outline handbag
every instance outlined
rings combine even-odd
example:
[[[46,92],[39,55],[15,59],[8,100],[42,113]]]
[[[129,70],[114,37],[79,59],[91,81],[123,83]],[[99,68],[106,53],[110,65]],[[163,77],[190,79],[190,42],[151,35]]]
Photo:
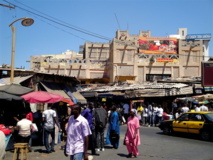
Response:
[[[116,144],[114,143],[118,142],[119,138],[119,135],[113,130],[111,130],[110,133],[110,137],[109,137],[112,144]]]

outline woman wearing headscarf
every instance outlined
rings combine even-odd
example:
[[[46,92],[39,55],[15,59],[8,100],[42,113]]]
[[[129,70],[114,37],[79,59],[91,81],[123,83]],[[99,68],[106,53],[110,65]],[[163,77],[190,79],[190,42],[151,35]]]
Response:
[[[109,117],[109,122],[107,134],[106,139],[106,143],[112,145],[113,147],[113,148],[117,149],[119,146],[120,129],[119,118],[119,114],[116,110],[116,106],[114,104],[111,109],[111,113]]]
[[[125,142],[128,152],[129,153],[127,157],[130,158],[138,157],[136,156],[140,154],[139,153],[137,146],[140,145],[140,138],[139,129],[140,127],[139,120],[136,115],[137,113],[138,112],[134,109],[133,108],[130,112],[130,115],[127,122],[127,131],[125,137]]]

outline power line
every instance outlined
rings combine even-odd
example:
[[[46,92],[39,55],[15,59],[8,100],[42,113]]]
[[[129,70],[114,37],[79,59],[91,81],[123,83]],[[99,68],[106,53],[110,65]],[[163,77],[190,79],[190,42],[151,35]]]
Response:
[[[43,22],[48,24],[49,25],[62,31],[76,37],[81,39],[85,41],[89,41],[90,43],[90,41],[86,39],[76,35],[72,33],[60,28],[45,21],[37,17],[39,20]]]
[[[56,20],[60,22],[64,23],[73,27],[78,28],[78,29],[92,34],[103,37],[107,39],[110,39],[107,37],[105,37],[96,33],[86,30],[81,28],[68,23],[61,20],[48,15],[33,8],[22,3],[17,1],[18,0],[14,0],[18,3],[20,3],[20,4],[33,10],[46,16]]]
[[[52,17],[50,16],[46,17],[42,15],[35,13],[22,7],[18,6],[17,5],[7,1],[8,0],[2,0],[8,3],[12,4],[18,8],[30,13],[37,16],[45,19],[52,22],[62,26],[65,27],[69,28],[82,33],[98,38],[106,40],[111,40],[111,39],[97,34],[95,33],[90,32],[86,30],[80,29],[82,28],[77,28],[67,23],[60,20],[59,20]],[[49,17],[54,18],[53,19],[48,18]],[[56,20],[52,20],[54,19],[55,19]],[[45,13],[44,15],[46,15]]]
[[[6,1],[8,0],[2,0],[10,4],[14,5],[13,9],[14,8],[16,7],[18,8],[32,14],[37,16],[37,18],[40,17],[57,24],[74,30],[91,36],[106,40],[111,41],[111,39],[107,37],[91,32],[81,28],[75,26],[60,20],[46,14],[34,9],[33,8],[26,5],[16,0],[15,1],[20,4],[31,9],[32,10],[36,11],[37,13],[36,13],[33,12],[22,7],[16,5],[16,4]],[[57,27],[40,19],[42,21],[62,31],[72,35],[74,36],[82,39],[85,40],[85,39],[75,35],[69,32],[59,28],[60,27]],[[123,44],[125,43],[118,41],[120,40],[115,40],[115,42],[126,46],[137,47],[139,47],[135,45]],[[190,55],[192,57],[212,57],[210,56],[202,56]],[[120,25],[117,18],[116,13],[115,16],[120,30]],[[176,55],[188,56],[188,55],[178,54]],[[44,14],[42,15],[38,14],[38,13]],[[0,5],[4,6],[1,4],[0,4]],[[46,17],[44,16],[48,16]],[[51,18],[48,18],[49,17]]]

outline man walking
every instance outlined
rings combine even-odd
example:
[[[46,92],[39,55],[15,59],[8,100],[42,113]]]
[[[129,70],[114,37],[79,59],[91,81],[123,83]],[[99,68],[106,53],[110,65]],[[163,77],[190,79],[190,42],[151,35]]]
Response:
[[[88,153],[87,155],[88,147],[88,136],[91,135],[91,131],[87,120],[81,115],[81,108],[79,104],[74,104],[76,105],[72,106],[72,115],[69,119],[67,129],[67,139],[66,146],[64,152],[65,156],[71,155],[70,156],[70,160],[82,160],[84,156],[84,160],[88,160]]]
[[[89,136],[89,148],[91,149],[92,155],[100,155],[98,154],[97,154],[95,149],[96,145],[96,137],[95,124],[94,109],[93,111],[94,107],[94,103],[90,102],[88,104],[88,108],[84,109],[84,111],[82,111],[81,115],[85,118],[86,118],[89,124],[92,134],[90,135]]]
[[[97,137],[97,149],[95,150],[100,151],[104,151],[104,131],[106,127],[107,121],[107,114],[106,110],[102,107],[100,103],[98,103],[97,108],[95,110],[95,126]]]
[[[128,103],[126,101],[123,105],[124,113],[124,117],[127,124],[127,119],[128,121],[130,107]]]
[[[46,150],[47,153],[55,152],[54,148],[55,142],[55,123],[60,129],[56,114],[56,111],[51,108],[53,108],[52,104],[48,104],[48,109],[44,111],[42,115],[42,119],[44,123],[43,130],[44,128],[44,143]],[[52,140],[51,145],[50,147],[49,142],[49,135],[51,135]]]
[[[153,125],[153,107],[150,103],[150,105],[148,105],[148,124],[149,122],[148,127],[149,127]],[[153,104],[153,103],[152,102],[152,104]]]

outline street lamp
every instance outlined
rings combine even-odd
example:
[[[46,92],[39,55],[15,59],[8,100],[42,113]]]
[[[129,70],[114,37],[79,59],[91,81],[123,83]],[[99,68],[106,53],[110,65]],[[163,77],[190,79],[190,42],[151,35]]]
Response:
[[[9,27],[11,27],[12,31],[12,45],[11,60],[11,66],[10,81],[11,85],[14,81],[14,64],[15,48],[15,41],[16,35],[15,37],[16,33],[15,35],[16,31],[16,29],[13,25],[14,23],[20,20],[22,20],[21,24],[24,26],[29,26],[33,24],[34,22],[34,20],[30,18],[28,18],[24,17],[26,18],[21,18],[17,19],[11,23],[10,22]]]

